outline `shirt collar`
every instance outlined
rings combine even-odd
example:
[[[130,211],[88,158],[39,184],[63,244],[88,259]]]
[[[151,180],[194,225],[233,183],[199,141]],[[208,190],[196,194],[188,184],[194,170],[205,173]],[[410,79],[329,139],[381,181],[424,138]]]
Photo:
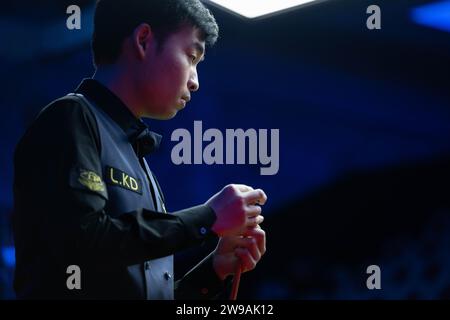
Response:
[[[112,120],[116,122],[119,126],[126,134],[129,140],[139,157],[144,156],[158,149],[162,138],[162,136],[149,130],[148,126],[141,120],[135,117],[125,104],[112,92],[106,87],[99,82],[93,79],[84,79],[75,91],[75,92],[83,95],[92,101],[108,115]]]

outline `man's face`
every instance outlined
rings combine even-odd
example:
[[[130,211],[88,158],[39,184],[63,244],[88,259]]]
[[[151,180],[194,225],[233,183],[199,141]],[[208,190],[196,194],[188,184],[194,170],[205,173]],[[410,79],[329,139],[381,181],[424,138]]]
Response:
[[[162,45],[158,48],[155,41],[152,41],[151,48],[147,49],[145,56],[137,71],[139,80],[137,82],[139,99],[142,103],[143,109],[143,116],[158,119],[170,119],[174,117],[178,111],[184,108],[191,98],[191,93],[199,89],[199,84],[197,72],[197,64],[204,59],[205,47],[205,42],[200,39],[201,33],[197,28],[187,25],[168,36]]]

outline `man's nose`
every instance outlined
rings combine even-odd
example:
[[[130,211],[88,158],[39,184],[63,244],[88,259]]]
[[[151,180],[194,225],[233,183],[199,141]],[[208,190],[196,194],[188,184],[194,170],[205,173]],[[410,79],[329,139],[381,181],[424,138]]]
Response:
[[[188,83],[188,87],[191,92],[194,92],[198,90],[199,88],[199,84],[198,75],[196,71],[193,71],[189,79]]]

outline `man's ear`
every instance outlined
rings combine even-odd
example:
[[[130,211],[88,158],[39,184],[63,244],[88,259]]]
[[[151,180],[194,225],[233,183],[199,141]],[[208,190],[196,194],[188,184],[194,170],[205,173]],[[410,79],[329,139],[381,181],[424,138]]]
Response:
[[[139,59],[144,59],[145,55],[148,53],[148,49],[151,47],[152,43],[154,40],[154,36],[151,27],[146,23],[142,23],[136,27],[133,33],[133,47],[135,48],[137,55]]]

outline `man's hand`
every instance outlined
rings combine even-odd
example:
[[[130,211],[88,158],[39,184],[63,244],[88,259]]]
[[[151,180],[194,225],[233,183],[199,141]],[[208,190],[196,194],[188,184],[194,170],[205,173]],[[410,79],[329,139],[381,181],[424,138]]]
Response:
[[[258,205],[262,205],[266,202],[267,198],[263,190],[259,189],[255,190],[248,186],[236,184],[232,184],[225,187],[206,202],[206,205],[210,206],[214,211],[217,218],[212,228],[213,231],[220,237],[232,235],[242,234],[246,228],[255,227],[261,223],[264,219],[261,215],[261,207]]]
[[[241,264],[242,271],[243,273],[254,269],[256,265],[264,254],[266,250],[266,236],[264,230],[259,227],[252,228],[245,232],[243,236],[229,236],[221,238],[213,254],[213,266],[216,273],[221,280],[223,280],[229,275],[234,274],[238,263]]]

